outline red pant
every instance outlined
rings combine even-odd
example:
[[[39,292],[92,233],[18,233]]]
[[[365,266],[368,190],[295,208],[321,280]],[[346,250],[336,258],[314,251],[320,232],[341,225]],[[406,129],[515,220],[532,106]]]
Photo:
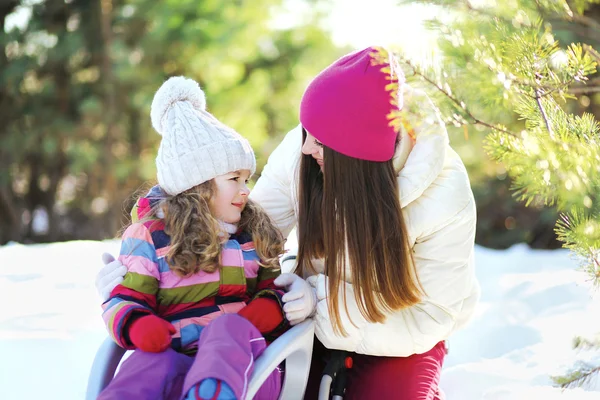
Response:
[[[352,354],[353,366],[348,372],[348,378],[344,400],[379,400],[383,399],[406,400],[443,400],[438,387],[443,361],[446,354],[445,342],[440,342],[426,353],[404,357],[381,357]],[[319,341],[315,339],[311,368],[305,399],[310,400],[318,399],[318,390],[324,368],[330,352]]]

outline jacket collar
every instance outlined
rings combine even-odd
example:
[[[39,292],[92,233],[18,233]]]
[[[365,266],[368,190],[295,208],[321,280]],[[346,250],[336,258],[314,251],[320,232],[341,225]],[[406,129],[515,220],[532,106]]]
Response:
[[[399,174],[400,201],[403,208],[419,198],[440,174],[444,165],[447,147],[449,140],[445,126],[440,117],[439,112],[424,92],[418,91],[407,85],[403,85],[404,107],[403,111],[405,124],[402,128],[400,134],[400,141],[394,157],[394,165]]]

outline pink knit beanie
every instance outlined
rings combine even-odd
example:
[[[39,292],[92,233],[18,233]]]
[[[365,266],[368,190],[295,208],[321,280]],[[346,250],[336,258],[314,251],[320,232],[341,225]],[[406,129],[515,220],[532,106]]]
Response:
[[[371,47],[344,56],[325,69],[310,83],[303,96],[300,107],[300,122],[307,131],[326,146],[349,157],[380,162],[389,160],[393,157],[397,138],[400,127],[400,111],[402,107],[402,98],[400,87],[404,82],[404,76],[391,52],[379,47]]]

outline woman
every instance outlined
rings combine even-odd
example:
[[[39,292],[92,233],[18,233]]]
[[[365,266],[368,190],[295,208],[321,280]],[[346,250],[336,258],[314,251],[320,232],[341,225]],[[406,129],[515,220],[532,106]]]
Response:
[[[475,205],[466,170],[458,155],[450,148],[446,131],[436,109],[425,95],[407,86],[395,59],[384,49],[371,47],[342,57],[319,74],[308,87],[301,101],[300,126],[290,132],[272,154],[251,194],[251,198],[265,209],[286,237],[297,224],[299,245],[297,273],[308,278],[318,297],[315,315],[317,339],[306,398],[316,398],[316,389],[329,349],[339,349],[354,352],[354,364],[348,375],[346,399],[409,399],[428,400],[440,398],[438,384],[445,352],[444,341],[472,315],[479,296],[473,261],[476,214]],[[100,273],[109,277],[98,281],[99,289],[109,290],[117,265]]]

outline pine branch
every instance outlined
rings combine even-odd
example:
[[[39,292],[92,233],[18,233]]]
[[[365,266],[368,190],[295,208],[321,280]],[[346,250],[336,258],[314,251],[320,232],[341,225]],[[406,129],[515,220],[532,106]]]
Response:
[[[554,85],[544,84],[540,82],[531,82],[527,80],[516,77],[511,77],[511,81],[517,84],[518,88],[518,93],[529,98],[534,99],[546,97],[550,96],[555,93],[562,90],[566,87],[570,86],[576,81],[574,76],[567,81]],[[533,91],[539,90],[539,94],[533,95],[526,91],[527,87]],[[493,72],[499,72],[492,69],[492,67],[488,69]]]
[[[565,389],[577,387],[580,387],[588,382],[594,378],[596,374],[600,374],[600,366],[595,367],[591,367],[590,365],[581,363],[580,367],[581,369],[570,373],[565,376],[559,377],[552,377],[553,381],[562,388]]]
[[[599,53],[591,46],[587,44],[583,44],[582,46],[585,51],[596,61],[596,63],[600,64],[600,53]]]
[[[595,30],[600,31],[600,24],[593,19],[588,17],[584,15],[579,14],[572,11],[572,7],[568,1],[564,1],[568,8],[566,20],[574,22]]]
[[[583,350],[593,350],[600,349],[600,332],[595,338],[591,339],[585,338],[580,336],[574,337],[573,347],[574,349]]]
[[[495,125],[488,123],[479,119],[472,114],[465,105],[465,104],[435,82],[430,78],[421,72],[419,70],[415,65],[408,60],[400,58],[401,62],[402,62],[411,68],[413,74],[420,77],[434,87],[465,113],[471,120],[472,124],[484,126],[493,130],[507,134],[516,138],[517,134],[513,132]]]
[[[555,227],[555,232],[559,241],[563,242],[563,247],[572,251],[576,256],[579,261],[581,269],[589,275],[594,286],[600,288],[600,253],[598,249],[598,229],[597,216],[594,214],[587,214],[583,209],[573,209],[569,214],[562,214]],[[586,341],[581,338],[575,338],[574,347],[577,348],[588,346],[600,347],[600,336],[592,342]]]
[[[587,27],[574,24],[573,21],[563,19],[562,20],[560,16],[556,17],[551,17],[546,19],[552,26],[554,31],[568,31],[577,35],[578,37],[593,41],[597,40],[598,36],[598,32],[589,30]]]
[[[514,22],[510,19],[501,17],[487,10],[475,7],[471,4],[469,0],[464,0],[463,5],[468,9],[470,13],[475,13],[480,15],[497,21],[501,21],[506,24],[512,25]]]
[[[568,89],[568,93],[572,94],[576,94],[595,93],[600,92],[600,86],[582,86],[580,87],[575,87]]]
[[[558,85],[545,85],[541,83],[532,83],[526,80],[514,77],[510,79],[517,84],[518,88],[516,89],[518,93],[531,99],[536,100],[539,98],[547,97],[550,96],[556,92],[561,90],[565,87],[567,87],[575,81],[573,77],[568,81],[562,84]],[[533,95],[527,92],[526,88],[528,88],[535,92],[540,92]],[[491,71],[496,72],[490,68]]]
[[[545,124],[549,134],[553,140],[555,136],[549,120],[544,107],[541,101],[540,91],[539,89],[535,91],[536,95],[536,102],[537,104]]]

